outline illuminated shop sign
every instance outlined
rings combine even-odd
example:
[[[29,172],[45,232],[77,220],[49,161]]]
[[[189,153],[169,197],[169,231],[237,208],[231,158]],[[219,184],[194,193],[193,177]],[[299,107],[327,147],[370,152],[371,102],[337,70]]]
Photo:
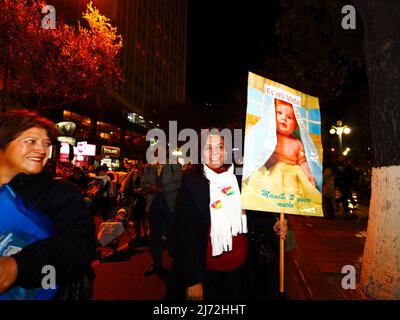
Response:
[[[96,154],[96,145],[90,144],[85,143],[87,142],[78,142],[78,143],[77,147],[74,147],[74,155],[79,156],[95,156]],[[68,143],[63,142],[62,141],[60,150],[60,154],[69,154],[69,147]]]
[[[102,156],[119,157],[120,155],[120,148],[116,147],[108,146],[102,146],[101,152]]]
[[[78,142],[76,150],[77,153],[75,154],[83,156],[85,155],[90,156],[95,156],[96,154],[96,145],[91,144],[87,144],[87,142]]]
[[[72,137],[76,129],[76,125],[74,122],[68,121],[64,121],[56,124],[56,125],[59,129],[61,132],[63,136]]]
[[[60,142],[72,145],[75,145],[76,141],[76,139],[72,137],[66,136],[60,136],[56,139]]]

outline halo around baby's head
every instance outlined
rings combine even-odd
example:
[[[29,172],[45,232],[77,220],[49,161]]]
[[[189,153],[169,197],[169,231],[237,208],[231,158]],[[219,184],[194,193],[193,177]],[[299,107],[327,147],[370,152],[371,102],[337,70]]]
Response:
[[[278,134],[287,135],[291,135],[295,131],[297,127],[297,123],[292,104],[282,100],[276,99],[275,100],[276,122],[277,132]]]

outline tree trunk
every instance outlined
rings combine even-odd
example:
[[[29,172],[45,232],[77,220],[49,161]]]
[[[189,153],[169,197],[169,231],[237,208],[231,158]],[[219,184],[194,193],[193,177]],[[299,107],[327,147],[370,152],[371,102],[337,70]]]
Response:
[[[370,115],[372,166],[372,190],[366,243],[365,247],[361,278],[361,286],[368,295],[378,299],[400,299],[400,239],[399,235],[400,225],[400,126],[400,36],[398,30],[400,22],[400,2],[391,0],[354,0],[363,20],[364,33],[364,50],[369,84],[370,102]]]
[[[372,172],[372,190],[367,233],[367,239],[364,250],[361,279],[361,285],[366,294],[378,299],[400,299],[400,203],[399,199],[400,189],[400,166],[390,166],[392,167],[374,168]]]

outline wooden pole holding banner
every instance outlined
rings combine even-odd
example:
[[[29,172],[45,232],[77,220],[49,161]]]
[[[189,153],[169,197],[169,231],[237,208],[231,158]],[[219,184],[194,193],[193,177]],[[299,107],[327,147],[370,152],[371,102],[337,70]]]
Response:
[[[284,291],[284,255],[285,251],[284,242],[285,240],[280,237],[280,286],[279,284],[280,290],[279,288],[280,293],[283,293]],[[281,212],[280,215],[280,225],[282,226],[284,222],[284,213]]]

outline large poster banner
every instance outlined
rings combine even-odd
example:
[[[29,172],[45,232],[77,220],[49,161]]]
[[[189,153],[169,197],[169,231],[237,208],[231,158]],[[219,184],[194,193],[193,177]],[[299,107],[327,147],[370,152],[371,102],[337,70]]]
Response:
[[[310,96],[281,84],[249,72],[248,83],[248,100],[246,120],[242,189],[242,205],[244,209],[314,216],[323,216],[322,207],[322,162],[321,124],[318,98]]]

